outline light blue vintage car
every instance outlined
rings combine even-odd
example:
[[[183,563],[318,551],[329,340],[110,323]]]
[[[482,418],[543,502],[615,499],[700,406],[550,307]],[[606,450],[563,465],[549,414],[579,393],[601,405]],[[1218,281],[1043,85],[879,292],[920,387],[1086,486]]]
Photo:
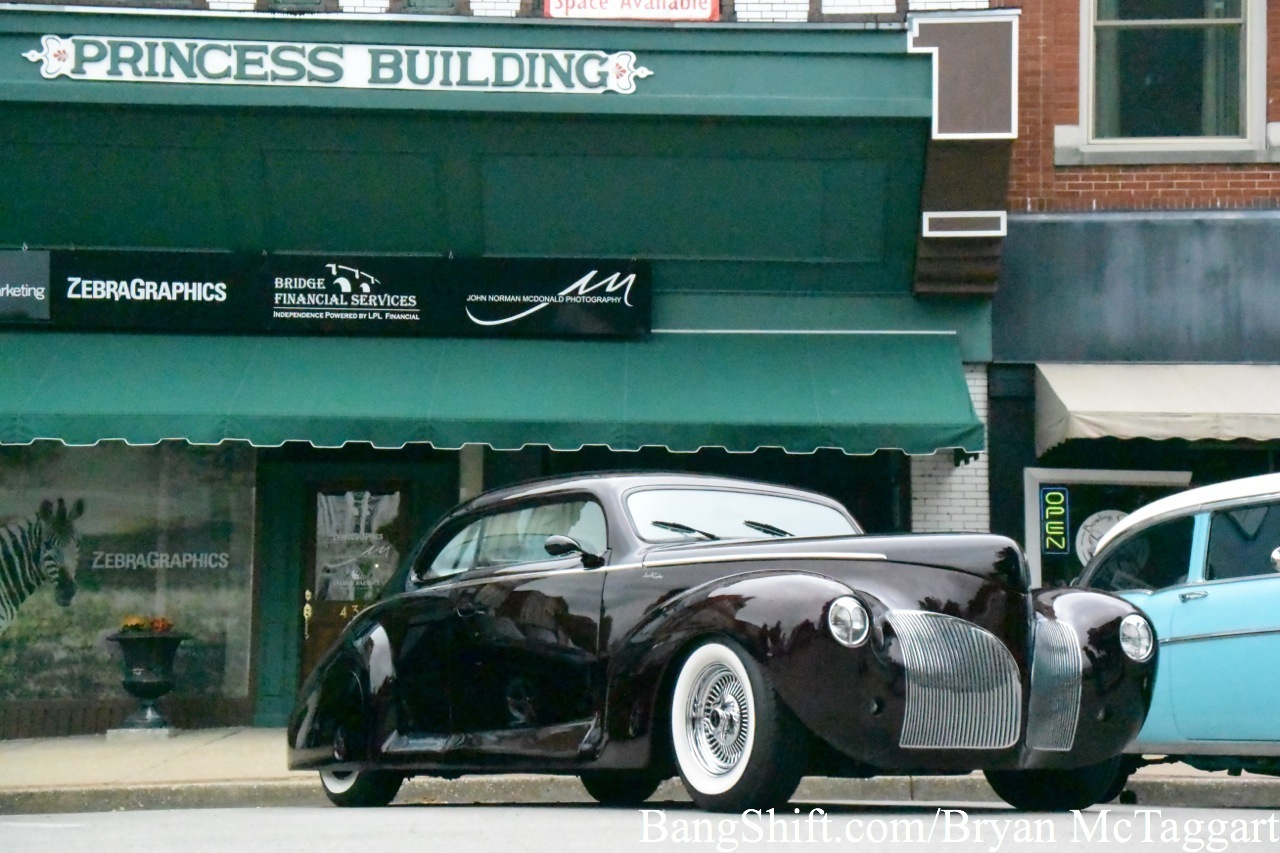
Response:
[[[1280,474],[1269,474],[1196,488],[1152,502],[1119,521],[1103,538],[1077,585],[1117,593],[1146,612],[1156,631],[1158,658],[1151,708],[1143,728],[1125,752],[1130,757],[1123,776],[1159,755],[1207,770],[1249,771],[1280,776],[1280,679],[1275,674],[1280,655]],[[1113,786],[1118,794],[1124,777]]]

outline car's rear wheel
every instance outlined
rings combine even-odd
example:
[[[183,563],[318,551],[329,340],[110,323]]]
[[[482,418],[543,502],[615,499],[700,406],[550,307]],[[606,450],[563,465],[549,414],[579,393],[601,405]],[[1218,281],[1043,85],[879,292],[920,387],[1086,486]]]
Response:
[[[808,734],[779,699],[756,662],[733,641],[717,638],[697,646],[682,663],[673,689],[671,708],[671,739],[676,764],[685,787],[695,804],[712,811],[738,811],[782,806],[794,792],[808,763]]]
[[[322,786],[328,799],[336,805],[344,807],[379,807],[388,805],[393,801],[403,782],[403,775],[394,771],[380,770],[362,770],[358,771],[320,771]]]
[[[986,779],[998,796],[1017,809],[1028,811],[1060,812],[1086,808],[1114,797],[1117,777],[1121,772],[1122,756],[1117,756],[1097,764],[1071,769],[1041,769],[1006,771],[985,770]]]
[[[645,770],[620,770],[616,771],[585,771],[580,776],[581,781],[590,796],[604,805],[631,806],[641,804],[652,795],[663,780],[659,775]]]

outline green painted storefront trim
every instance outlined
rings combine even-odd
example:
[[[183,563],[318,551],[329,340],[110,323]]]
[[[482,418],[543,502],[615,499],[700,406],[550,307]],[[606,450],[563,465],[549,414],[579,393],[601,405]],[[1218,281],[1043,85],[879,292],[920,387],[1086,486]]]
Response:
[[[143,15],[111,10],[38,10],[0,5],[0,101],[171,105],[330,108],[578,114],[814,117],[929,118],[932,108],[932,62],[927,55],[907,53],[906,32],[815,26],[774,28],[736,25],[640,26],[399,16],[396,20],[342,16],[226,15],[192,12],[156,12]],[[22,55],[38,48],[44,34],[141,38],[207,39],[348,44],[493,47],[525,49],[632,51],[653,76],[638,81],[636,93],[593,95],[415,91],[137,82],[97,82],[41,77],[38,65]]]
[[[629,117],[270,110],[0,103],[0,159],[10,166],[0,207],[0,247],[334,252],[472,257],[637,257],[652,261],[657,291],[909,293],[920,217],[920,198],[928,125],[923,120]]]
[[[256,501],[258,512],[255,562],[258,567],[253,655],[255,681],[253,725],[283,727],[297,695],[301,647],[301,603],[303,599],[303,532],[306,528],[305,507],[305,476],[296,466],[269,462],[260,453],[257,474]]]

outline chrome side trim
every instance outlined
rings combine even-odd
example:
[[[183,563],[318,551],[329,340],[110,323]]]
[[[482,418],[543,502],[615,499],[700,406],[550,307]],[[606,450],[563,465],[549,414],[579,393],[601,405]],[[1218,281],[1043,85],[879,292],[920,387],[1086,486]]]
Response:
[[[1202,755],[1255,757],[1259,756],[1274,757],[1280,756],[1280,741],[1261,740],[1257,741],[1212,741],[1201,740],[1186,742],[1154,742],[1150,743],[1137,741],[1131,742],[1124,751],[1129,754],[1158,755],[1178,756],[1183,755]]]
[[[1072,749],[1077,730],[1082,689],[1083,655],[1076,632],[1071,625],[1057,620],[1040,619],[1036,622],[1028,714],[1027,745],[1031,748],[1046,751],[1068,751]]]
[[[906,671],[906,705],[900,742],[902,748],[1005,749],[1017,743],[1021,725],[1022,689],[1019,669],[1011,653],[999,639],[981,627],[955,617],[930,612],[894,610],[885,617],[900,640]]]
[[[1280,627],[1270,627],[1268,628],[1242,629],[1238,630],[1189,635],[1185,636],[1166,638],[1158,640],[1159,645],[1170,645],[1207,640],[1269,635],[1280,634]]]
[[[422,587],[421,591],[453,589],[489,583],[499,580],[524,580],[551,576],[589,573],[593,574],[690,565],[735,562],[803,560],[844,560],[887,561],[887,555],[867,552],[791,552],[783,554],[743,554],[693,558],[684,558],[625,563],[592,569],[573,567],[522,572],[515,568],[482,578],[464,579]]]
[[[731,562],[762,561],[811,560],[860,560],[887,561],[887,555],[878,553],[860,552],[843,553],[839,552],[791,552],[778,554],[746,553],[687,558],[645,560],[642,566],[646,568],[671,567],[675,566]]]

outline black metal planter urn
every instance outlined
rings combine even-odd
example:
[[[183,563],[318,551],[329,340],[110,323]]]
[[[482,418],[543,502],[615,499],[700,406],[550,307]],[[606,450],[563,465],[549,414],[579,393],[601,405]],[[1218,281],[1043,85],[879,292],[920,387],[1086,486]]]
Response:
[[[117,631],[106,638],[120,646],[123,660],[123,688],[140,701],[140,707],[123,722],[122,729],[169,729],[170,723],[157,708],[156,701],[174,688],[173,671],[174,660],[180,643],[191,635],[173,631]]]

